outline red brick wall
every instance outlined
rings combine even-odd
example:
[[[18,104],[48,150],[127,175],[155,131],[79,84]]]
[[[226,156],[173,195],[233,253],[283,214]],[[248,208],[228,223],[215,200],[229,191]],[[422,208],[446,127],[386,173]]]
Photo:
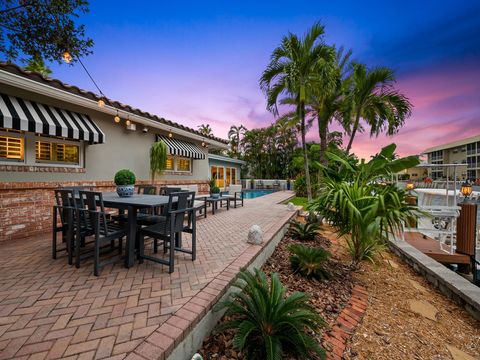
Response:
[[[10,240],[14,238],[23,238],[37,234],[51,231],[52,221],[52,207],[54,204],[54,189],[63,186],[93,186],[98,191],[115,191],[115,186],[112,181],[79,181],[75,182],[0,182],[0,242]],[[158,180],[154,183],[158,186],[165,185],[188,185],[197,184],[199,188],[199,193],[208,193],[208,181],[182,180],[176,181],[172,180],[164,181]],[[137,185],[144,184],[150,184],[150,181],[137,181]]]

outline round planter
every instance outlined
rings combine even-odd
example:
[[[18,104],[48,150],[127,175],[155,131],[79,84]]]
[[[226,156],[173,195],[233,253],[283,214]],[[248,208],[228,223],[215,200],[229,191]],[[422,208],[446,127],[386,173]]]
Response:
[[[212,198],[216,198],[215,199],[220,197],[220,193],[213,193],[212,196]]]
[[[118,185],[116,188],[117,194],[121,197],[129,197],[133,196],[134,192],[134,185]]]

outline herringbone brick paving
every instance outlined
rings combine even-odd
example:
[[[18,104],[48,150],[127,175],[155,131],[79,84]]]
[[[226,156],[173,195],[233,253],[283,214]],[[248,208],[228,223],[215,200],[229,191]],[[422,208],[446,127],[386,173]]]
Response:
[[[176,254],[175,273],[168,274],[165,267],[149,262],[126,269],[119,263],[103,268],[100,277],[93,276],[91,262],[85,262],[80,269],[68,265],[65,257],[51,260],[49,233],[33,238],[15,240],[0,244],[0,359],[85,359],[162,358],[178,343],[196,321],[209,309],[239,270],[259,251],[260,247],[246,244],[245,240],[250,225],[259,224],[267,236],[278,229],[290,216],[285,205],[277,204],[293,194],[289,192],[279,192],[256,199],[246,200],[245,207],[220,211],[197,223],[197,260],[193,262],[185,254]],[[186,236],[184,240],[188,245],[189,240]]]

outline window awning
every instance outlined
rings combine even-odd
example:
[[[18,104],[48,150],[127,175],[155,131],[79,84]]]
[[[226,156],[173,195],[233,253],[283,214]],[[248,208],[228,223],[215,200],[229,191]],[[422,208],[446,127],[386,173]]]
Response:
[[[64,137],[70,139],[83,140],[92,143],[105,143],[105,136],[101,129],[92,121],[88,115],[74,112],[8,95],[0,94],[0,128],[4,128],[39,133],[45,135]]]
[[[170,155],[177,155],[195,159],[205,159],[205,153],[194,144],[189,142],[184,141],[167,137],[168,136],[157,135],[157,141],[163,140],[167,146]]]

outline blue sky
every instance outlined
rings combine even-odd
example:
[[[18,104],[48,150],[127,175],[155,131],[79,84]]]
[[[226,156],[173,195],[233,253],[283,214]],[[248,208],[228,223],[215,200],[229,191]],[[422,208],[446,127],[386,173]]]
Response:
[[[168,2],[164,1],[136,1],[132,7],[132,1],[91,1],[89,13],[80,19],[86,26],[88,35],[95,40],[94,54],[83,60],[107,96],[166,118],[194,127],[202,123],[210,123],[216,135],[225,137],[230,125],[243,123],[249,128],[269,125],[274,117],[266,111],[264,98],[258,87],[258,78],[268,62],[270,53],[288,31],[301,34],[317,20],[326,26],[325,42],[353,49],[355,59],[371,66],[388,65],[396,71],[399,87],[413,102],[415,110],[404,129],[391,140],[383,137],[371,142],[366,135],[360,135],[354,144],[354,150],[363,156],[373,153],[384,143],[397,141],[401,153],[416,153],[433,144],[480,133],[480,1],[404,1],[336,2],[314,1],[201,1]],[[87,89],[95,90],[81,67],[52,64],[54,77]],[[316,130],[312,128],[309,138],[314,139]]]

